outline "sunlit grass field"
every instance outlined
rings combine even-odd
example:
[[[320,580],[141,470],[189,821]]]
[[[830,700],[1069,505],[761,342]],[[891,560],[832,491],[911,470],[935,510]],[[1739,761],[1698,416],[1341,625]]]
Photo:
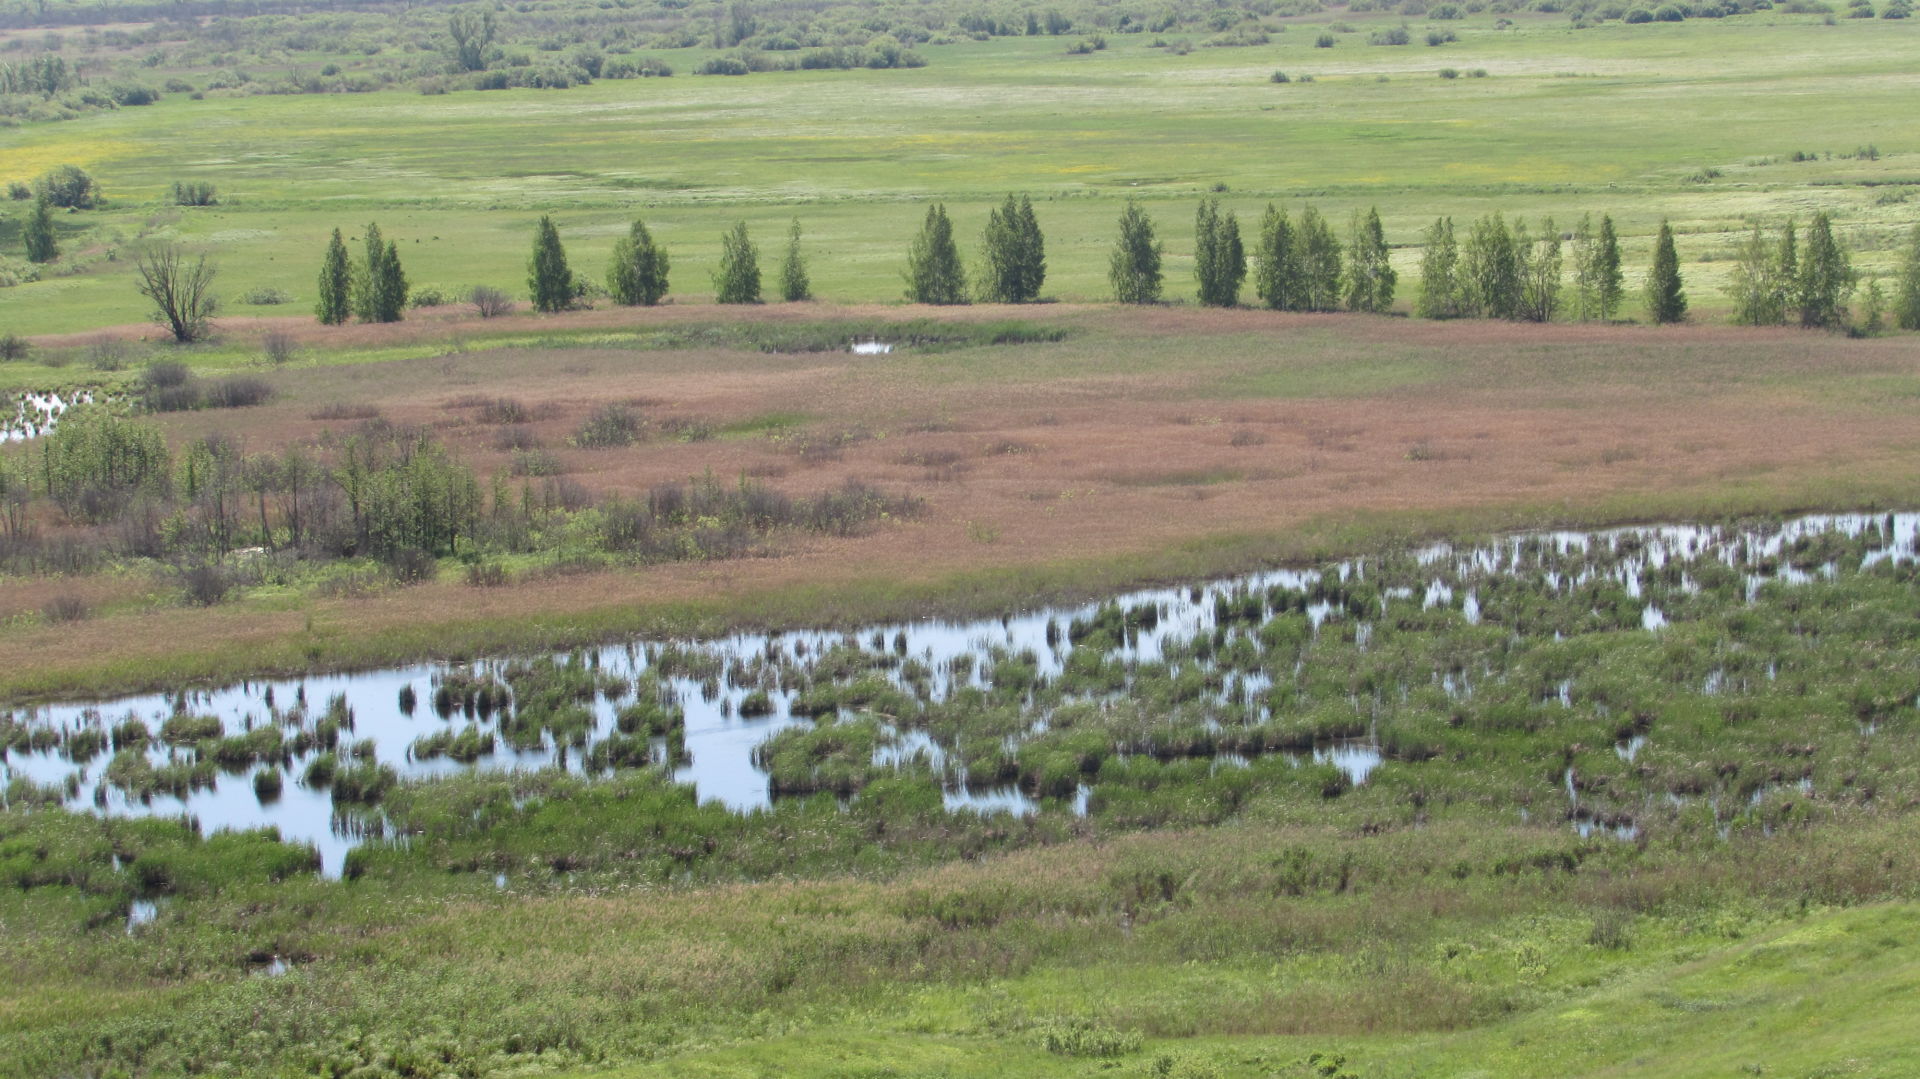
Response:
[[[1033,193],[1049,243],[1048,297],[1102,300],[1114,219],[1124,198],[1146,200],[1169,250],[1169,295],[1189,293],[1192,203],[1211,191],[1249,220],[1269,202],[1316,205],[1342,228],[1350,209],[1379,206],[1411,296],[1419,230],[1439,214],[1467,220],[1492,211],[1569,226],[1585,211],[1615,215],[1636,277],[1660,219],[1675,221],[1697,310],[1712,312],[1734,237],[1748,219],[1832,212],[1867,274],[1891,272],[1891,247],[1920,210],[1908,197],[1920,178],[1910,106],[1920,88],[1911,22],[1767,14],[1574,30],[1561,17],[1529,14],[1501,29],[1490,14],[1443,24],[1459,41],[1428,48],[1418,19],[1410,46],[1369,46],[1368,32],[1403,20],[1354,15],[1332,49],[1313,47],[1331,15],[1294,20],[1265,47],[1153,49],[1151,35],[1110,35],[1105,51],[1069,56],[1060,37],[1014,38],[927,47],[927,68],[613,81],[565,90],[168,99],[78,120],[0,130],[0,180],[28,179],[61,162],[92,170],[111,202],[107,210],[64,218],[63,244],[87,271],[0,292],[0,330],[27,334],[80,331],[144,318],[125,260],[106,259],[107,249],[144,235],[176,238],[215,254],[229,315],[305,311],[326,234],[376,220],[400,246],[409,279],[454,293],[479,283],[521,292],[534,218],[553,212],[578,270],[599,279],[613,241],[633,217],[645,218],[673,255],[675,297],[703,298],[725,226],[748,221],[770,271],[791,218],[801,219],[818,294],[850,302],[899,299],[906,246],[928,200],[949,201],[967,253],[974,252],[989,203],[1014,190]],[[176,179],[214,183],[221,205],[180,209],[167,197]],[[239,296],[261,286],[292,294],[294,307],[246,307]],[[0,248],[19,245],[18,222],[0,222]],[[1878,160],[1842,156],[1872,145]]]

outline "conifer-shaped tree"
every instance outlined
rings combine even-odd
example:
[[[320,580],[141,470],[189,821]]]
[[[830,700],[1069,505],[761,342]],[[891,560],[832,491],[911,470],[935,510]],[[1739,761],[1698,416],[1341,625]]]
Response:
[[[929,207],[925,221],[909,249],[906,298],[915,303],[946,305],[965,303],[965,277],[950,221],[943,205],[937,203]]]
[[[609,266],[608,291],[615,303],[627,306],[650,306],[658,304],[668,291],[669,258],[664,248],[656,243],[642,221],[634,220],[627,235],[616,241]]]
[[[1141,304],[1157,302],[1160,297],[1162,285],[1161,264],[1162,246],[1156,239],[1151,219],[1130,199],[1121,213],[1119,236],[1110,258],[1109,279],[1117,301],[1122,303]]]
[[[537,312],[552,313],[566,310],[574,300],[574,282],[567,258],[556,228],[549,215],[543,215],[536,227],[536,233],[528,266],[528,280],[532,302]]]
[[[750,239],[746,223],[742,221],[724,235],[721,260],[713,275],[716,302],[726,304],[758,304],[763,299],[757,248]]]
[[[340,230],[335,227],[327,248],[318,280],[318,298],[315,315],[322,324],[337,325],[347,322],[352,314],[352,288],[353,274],[348,251]]]
[[[1656,242],[1653,262],[1646,289],[1646,297],[1648,312],[1653,321],[1660,324],[1678,323],[1685,319],[1687,306],[1675,243],[1670,224],[1663,221]]]

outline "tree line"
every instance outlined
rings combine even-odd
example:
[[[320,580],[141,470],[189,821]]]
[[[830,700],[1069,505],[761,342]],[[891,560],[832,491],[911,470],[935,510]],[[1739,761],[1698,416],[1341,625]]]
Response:
[[[1422,231],[1418,290],[1411,313],[1427,319],[1487,318],[1521,321],[1612,320],[1629,302],[1619,234],[1610,215],[1585,215],[1566,232],[1549,216],[1533,224],[1495,212],[1460,227],[1444,216]],[[1196,209],[1193,262],[1197,301],[1205,306],[1238,307],[1250,278],[1256,302],[1278,311],[1383,313],[1392,310],[1400,285],[1378,210],[1354,211],[1340,231],[1310,204],[1294,215],[1271,203],[1248,238],[1234,213],[1209,196]],[[978,266],[971,279],[944,203],[932,203],[907,249],[903,299],[923,304],[1024,303],[1039,300],[1047,275],[1045,240],[1029,197],[1011,195],[989,211]],[[1734,322],[1742,324],[1846,328],[1858,275],[1824,211],[1809,225],[1804,256],[1792,220],[1775,239],[1758,224],[1741,246],[1733,277]],[[336,229],[322,265],[317,315],[323,323],[395,321],[403,317],[408,291],[396,248],[369,225],[363,258],[353,261]],[[1115,301],[1129,304],[1157,303],[1165,297],[1164,248],[1145,209],[1130,200],[1121,211],[1107,278]],[[636,220],[614,247],[605,275],[605,294],[620,306],[655,306],[669,294],[671,259],[643,222]],[[528,295],[538,312],[559,312],[583,303],[596,287],[574,269],[550,215],[538,221],[528,266]],[[1920,330],[1920,228],[1916,228],[1897,270],[1891,297],[1877,281],[1869,283],[1862,326],[1876,332],[1887,323]],[[1641,296],[1647,318],[1658,324],[1685,321],[1689,305],[1672,227],[1661,223]],[[765,301],[759,250],[741,221],[721,236],[721,259],[712,276],[715,300],[728,305]],[[776,272],[778,298],[791,303],[814,298],[800,223],[794,219]]]

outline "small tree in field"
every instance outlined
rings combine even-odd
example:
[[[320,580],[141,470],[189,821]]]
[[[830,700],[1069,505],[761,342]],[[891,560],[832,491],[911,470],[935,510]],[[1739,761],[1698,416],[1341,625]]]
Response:
[[[913,303],[949,305],[965,303],[965,278],[950,221],[942,204],[935,204],[929,208],[926,218],[909,251],[906,298]]]
[[[58,256],[58,247],[51,212],[51,202],[44,193],[36,198],[23,230],[27,259],[34,263],[49,263]]]
[[[1118,302],[1135,304],[1156,303],[1162,291],[1161,267],[1162,245],[1156,240],[1151,220],[1130,200],[1123,210],[1120,220],[1120,235],[1110,259],[1109,279]]]
[[[1661,324],[1679,323],[1685,319],[1687,306],[1675,243],[1670,225],[1663,221],[1656,243],[1653,265],[1648,279],[1646,293],[1648,313],[1654,322]]]
[[[1342,263],[1341,246],[1331,227],[1312,205],[1302,211],[1295,234],[1301,271],[1303,310],[1315,312],[1337,311],[1341,297]]]
[[[218,302],[210,290],[216,270],[203,253],[190,260],[179,245],[168,243],[143,247],[135,254],[135,267],[139,280],[138,291],[154,304],[154,320],[168,328],[177,343],[191,343],[206,337]]]
[[[1449,319],[1461,317],[1465,313],[1460,286],[1458,264],[1459,254],[1452,219],[1439,217],[1426,232],[1421,268],[1422,292],[1416,307],[1416,314],[1427,319]]]
[[[1847,315],[1847,301],[1855,288],[1856,280],[1848,254],[1833,233],[1830,216],[1823,211],[1816,213],[1809,227],[1804,258],[1795,283],[1799,319],[1802,326],[1812,328],[1833,328],[1842,325]]]
[[[1256,263],[1255,290],[1268,307],[1275,310],[1301,310],[1304,306],[1300,252],[1295,236],[1295,231],[1286,211],[1270,203],[1262,220],[1256,244]]]
[[[1391,266],[1389,249],[1384,238],[1384,230],[1376,208],[1371,208],[1363,219],[1356,210],[1351,221],[1347,275],[1346,304],[1349,310],[1370,313],[1384,313],[1391,309],[1398,277]]]
[[[790,225],[788,246],[781,267],[781,294],[784,302],[802,302],[813,299],[807,265],[801,249],[801,229],[798,219],[794,218]]]
[[[1892,306],[1894,323],[1903,329],[1920,330],[1920,225],[1915,225],[1897,272]]]
[[[395,243],[384,241],[376,224],[369,224],[365,244],[365,258],[355,277],[355,313],[362,322],[396,322],[403,319],[409,287],[402,270]]]
[[[1195,268],[1200,303],[1208,306],[1231,307],[1237,304],[1239,290],[1245,276],[1245,253],[1235,216],[1231,210],[1221,215],[1217,199],[1202,199],[1196,214],[1195,247]]]
[[[1045,277],[1044,243],[1029,197],[1009,194],[1002,206],[991,211],[983,237],[983,244],[987,266],[985,278],[981,283],[982,297],[991,303],[1026,303],[1037,299]]]
[[[1562,239],[1553,219],[1549,217],[1542,221],[1540,239],[1529,243],[1523,230],[1516,233],[1516,245],[1521,271],[1519,317],[1529,321],[1551,322],[1560,307],[1562,264]]]
[[[556,228],[548,215],[543,215],[537,226],[529,268],[530,293],[535,309],[543,313],[552,313],[565,310],[573,303],[574,291],[572,274]]]
[[[757,249],[750,239],[745,222],[738,222],[735,227],[723,236],[723,248],[720,263],[713,275],[716,302],[726,304],[756,304],[762,302],[761,283]]]
[[[319,276],[316,315],[320,322],[327,325],[337,325],[345,323],[351,315],[352,272],[348,252],[340,230],[336,228],[332,233]]]
[[[1779,274],[1778,250],[1756,221],[1749,236],[1736,250],[1736,259],[1730,275],[1730,293],[1735,306],[1730,320],[1738,325],[1759,326],[1777,325],[1783,321],[1785,293]]]
[[[643,222],[637,220],[632,223],[628,235],[617,241],[614,247],[608,275],[608,290],[615,303],[627,306],[655,306],[668,292],[669,259],[665,249],[655,242]]]

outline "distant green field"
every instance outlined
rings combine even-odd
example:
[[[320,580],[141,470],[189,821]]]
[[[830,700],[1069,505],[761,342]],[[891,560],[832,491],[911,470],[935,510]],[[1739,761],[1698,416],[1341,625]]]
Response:
[[[1562,17],[1527,14],[1502,29],[1490,14],[1442,24],[1459,42],[1428,48],[1420,19],[1407,47],[1369,46],[1367,32],[1405,20],[1357,15],[1329,50],[1313,43],[1332,15],[1294,20],[1266,46],[1169,51],[1145,34],[1111,36],[1105,51],[1070,56],[1061,37],[1019,37],[923,47],[925,69],[605,81],[564,91],[168,98],[155,105],[0,130],[0,180],[24,180],[69,161],[95,173],[111,206],[62,220],[64,247],[86,270],[0,292],[0,330],[26,334],[79,331],[143,318],[126,265],[107,250],[142,235],[178,238],[217,255],[228,315],[305,313],[326,233],[378,220],[416,283],[454,291],[485,283],[522,293],[533,218],[554,212],[577,269],[599,279],[615,236],[642,216],[673,254],[676,297],[706,295],[722,228],[747,220],[770,268],[791,217],[803,222],[818,294],[849,302],[898,300],[906,245],[928,199],[949,200],[966,251],[976,250],[988,202],[1013,189],[1034,194],[1049,241],[1050,297],[1104,299],[1106,257],[1121,200],[1147,200],[1169,251],[1169,294],[1189,295],[1192,203],[1212,189],[1246,219],[1270,201],[1316,204],[1343,227],[1349,209],[1379,205],[1392,243],[1409,246],[1434,216],[1552,215],[1566,228],[1584,211],[1616,215],[1635,276],[1660,219],[1674,219],[1697,312],[1711,318],[1733,237],[1746,220],[1831,211],[1867,273],[1891,272],[1891,246],[1920,213],[1920,136],[1912,121],[1920,24],[1761,13],[1724,19],[1572,29]],[[167,196],[176,179],[216,184],[222,205],[179,209]],[[238,298],[257,286],[291,293],[293,305],[247,307]],[[19,256],[18,213],[0,223],[0,251]],[[1417,251],[1397,252],[1409,296]],[[1272,84],[1274,70],[1315,81]],[[1846,156],[1872,145],[1878,159]]]

